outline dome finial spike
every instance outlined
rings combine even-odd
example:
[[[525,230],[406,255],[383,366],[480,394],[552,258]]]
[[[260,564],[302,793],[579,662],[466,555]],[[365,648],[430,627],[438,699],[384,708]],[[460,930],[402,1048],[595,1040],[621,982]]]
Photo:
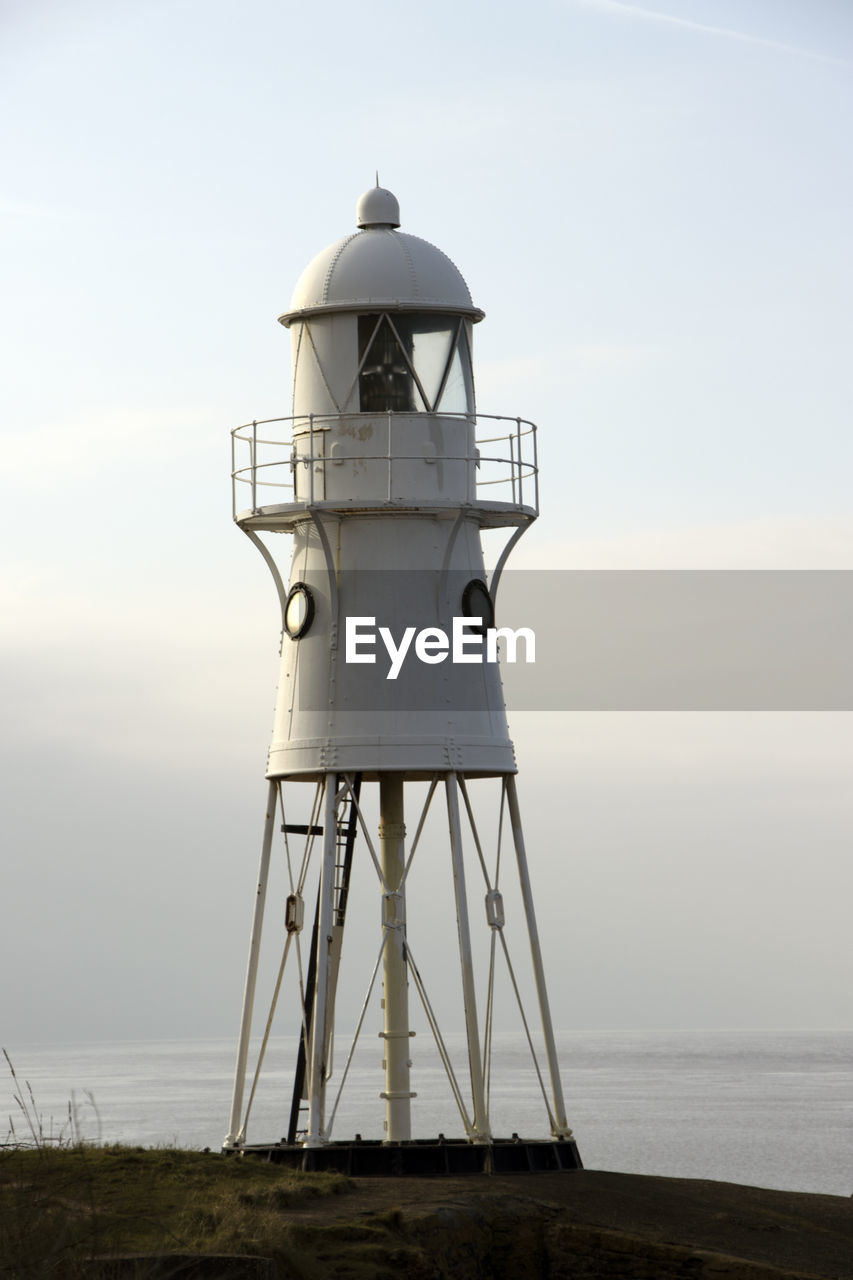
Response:
[[[378,167],[376,170],[376,180],[375,184],[377,188],[378,188],[380,184],[379,182]]]

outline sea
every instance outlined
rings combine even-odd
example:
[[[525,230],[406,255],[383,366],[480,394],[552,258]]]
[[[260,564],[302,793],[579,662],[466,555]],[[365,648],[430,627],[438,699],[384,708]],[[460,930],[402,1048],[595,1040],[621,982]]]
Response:
[[[853,1185],[853,1031],[617,1030],[572,1032],[557,1036],[567,1113],[585,1168],[733,1182],[772,1188],[850,1196]],[[228,1128],[236,1046],[233,1039],[172,1040],[6,1045],[23,1099],[46,1140],[82,1139],[94,1142],[218,1150]],[[495,1136],[547,1137],[549,1121],[526,1041],[510,1034],[494,1037],[489,1109]],[[345,1074],[347,1046],[340,1047],[328,1088],[328,1114],[336,1103],[332,1138],[381,1137],[383,1117],[381,1051],[375,1040],[356,1053]],[[275,1037],[268,1046],[247,1126],[248,1142],[275,1142],[287,1131],[296,1043],[291,1037]],[[462,1123],[437,1052],[425,1042],[412,1049],[413,1137],[462,1136]],[[8,1074],[5,1099],[0,1091],[0,1142],[28,1137],[27,1120],[14,1099],[16,1083]],[[464,1035],[445,1036],[462,1091],[467,1060]],[[249,1085],[259,1049],[255,1044],[250,1059]]]

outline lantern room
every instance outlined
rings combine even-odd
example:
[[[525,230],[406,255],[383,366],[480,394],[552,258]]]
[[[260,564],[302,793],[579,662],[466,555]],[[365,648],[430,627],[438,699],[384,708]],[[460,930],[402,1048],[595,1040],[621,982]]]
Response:
[[[360,198],[357,211],[358,231],[333,243],[316,256],[299,279],[288,311],[279,320],[292,331],[293,414],[401,413],[472,414],[475,408],[472,362],[472,327],[485,314],[474,306],[462,274],[444,253],[423,239],[399,231],[399,208],[395,195],[377,186]]]

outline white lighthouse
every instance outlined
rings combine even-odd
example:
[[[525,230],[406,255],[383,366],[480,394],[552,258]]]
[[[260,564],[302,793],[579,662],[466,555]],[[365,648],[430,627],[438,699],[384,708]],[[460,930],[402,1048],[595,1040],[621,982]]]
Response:
[[[457,267],[437,247],[401,230],[397,198],[377,185],[357,202],[357,231],[327,247],[305,268],[281,323],[291,331],[293,379],[292,417],[248,424],[233,431],[234,520],[260,549],[273,575],[282,610],[281,668],[268,766],[268,794],[227,1149],[253,1150],[309,1168],[340,1168],[354,1173],[577,1168],[580,1162],[566,1117],[531,890],[496,650],[495,603],[506,556],[538,512],[535,426],[523,420],[476,413],[472,352],[473,326],[482,318]],[[337,1106],[330,1087],[336,1032],[336,1001],[352,870],[360,862],[372,865],[379,907],[378,955],[344,1070],[344,1083],[375,984],[381,978],[382,1075],[376,1078],[381,1137],[371,1140],[332,1132]],[[281,1141],[249,1144],[246,1130],[255,1087],[246,1084],[270,862],[276,855],[286,861],[289,893],[274,915],[281,937],[281,961],[254,1079],[257,1083],[285,969],[298,968],[298,1008],[290,1013],[300,1036],[287,1133]],[[410,871],[420,856],[428,813],[446,808],[443,840],[456,917],[431,923],[454,937],[465,1025],[465,1073],[454,1064],[416,958],[421,941],[407,922]],[[490,1089],[496,955],[505,958],[541,1094],[548,1138],[522,1140],[491,1132]],[[457,1140],[417,1133],[412,1039],[415,1010],[435,1040],[462,1133]],[[500,881],[501,841],[511,849],[517,875],[518,937],[523,932],[538,1016],[526,1015],[506,935],[510,930]],[[498,855],[492,867],[479,832],[477,787],[489,778]],[[484,528],[507,531],[497,565],[488,578],[480,539]],[[289,572],[284,569],[264,534],[292,534]],[[481,944],[491,956],[484,990],[478,989],[475,953]],[[483,884],[475,897],[471,870]]]

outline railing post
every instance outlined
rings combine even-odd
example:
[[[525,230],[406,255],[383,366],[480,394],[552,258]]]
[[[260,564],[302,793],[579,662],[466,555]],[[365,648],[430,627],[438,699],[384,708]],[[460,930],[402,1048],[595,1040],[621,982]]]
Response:
[[[517,437],[517,446],[519,466],[518,473],[518,501],[520,506],[523,506],[523,463],[521,427],[521,419],[516,417]]]
[[[233,430],[231,433],[231,477],[232,499],[232,520],[236,520],[236,479],[235,472],[236,468],[235,445],[235,434]]]
[[[309,501],[310,505],[314,505],[314,431],[313,426],[314,418],[314,414],[310,412],[309,417]]]
[[[252,497],[252,511],[254,515],[257,510],[256,492],[257,482],[256,476],[257,462],[257,422],[253,420],[252,428],[253,427],[251,451]]]
[[[391,411],[387,410],[387,500],[390,504],[392,500],[392,439],[391,416]]]
[[[539,510],[539,495],[538,462],[537,429],[535,423],[531,423],[531,427],[533,442],[534,483],[534,489],[535,511],[538,516]]]
[[[512,432],[507,437],[510,448],[511,487],[513,504],[516,504],[517,499],[516,488],[516,462]]]

